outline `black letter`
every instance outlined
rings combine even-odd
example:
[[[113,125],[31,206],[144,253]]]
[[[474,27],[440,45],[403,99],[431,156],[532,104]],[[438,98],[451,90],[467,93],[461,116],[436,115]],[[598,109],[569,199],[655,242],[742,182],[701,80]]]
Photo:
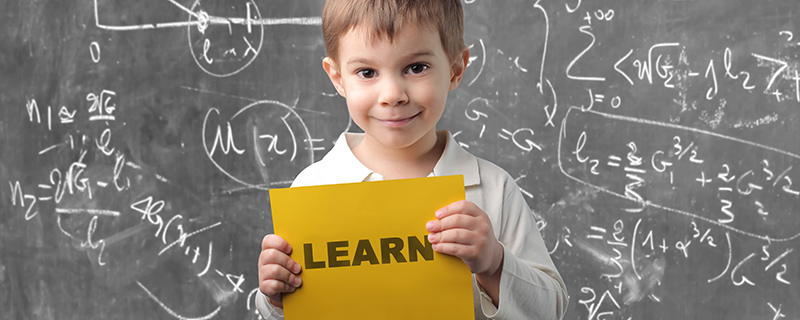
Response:
[[[379,264],[379,262],[372,246],[368,239],[363,239],[358,242],[353,261],[352,266],[359,266],[363,260],[367,260],[371,264]]]
[[[328,250],[328,255],[329,267],[333,268],[334,267],[346,267],[350,265],[350,263],[348,260],[340,261],[336,257],[347,256],[348,252],[335,249],[342,247],[346,247],[349,245],[348,241],[339,241],[337,242],[328,242],[327,246]]]
[[[305,244],[304,245],[304,252],[306,269],[325,268],[325,262],[323,261],[313,261],[313,254],[312,245],[311,243],[307,243]]]
[[[395,237],[391,238],[381,238],[382,263],[385,264],[391,263],[390,255],[394,256],[395,260],[398,262],[407,262],[401,251],[404,247],[404,241],[400,238]]]
[[[421,254],[424,260],[428,261],[433,260],[433,256],[434,252],[432,248],[432,244],[428,241],[428,237],[426,234],[424,237],[424,246],[416,236],[408,236],[409,250],[409,261],[413,262],[417,262],[417,253]]]

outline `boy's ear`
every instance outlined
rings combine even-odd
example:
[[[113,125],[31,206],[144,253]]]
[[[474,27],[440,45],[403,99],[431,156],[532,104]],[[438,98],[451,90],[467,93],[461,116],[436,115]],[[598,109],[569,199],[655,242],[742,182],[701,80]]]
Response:
[[[342,82],[342,76],[339,67],[333,59],[329,57],[325,57],[323,60],[323,68],[329,77],[331,82],[337,91],[341,96],[346,98],[346,94]]]
[[[451,66],[451,73],[450,84],[449,91],[457,88],[465,73],[466,67],[469,61],[469,49],[465,48],[459,56],[455,60]]]

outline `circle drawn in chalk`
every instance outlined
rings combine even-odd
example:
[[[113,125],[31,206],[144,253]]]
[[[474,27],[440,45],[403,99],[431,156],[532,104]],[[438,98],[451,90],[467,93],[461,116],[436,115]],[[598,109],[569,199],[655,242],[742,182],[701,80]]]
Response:
[[[219,171],[244,187],[264,190],[277,186],[288,185],[302,169],[314,162],[314,141],[311,137],[308,127],[294,108],[278,101],[263,100],[254,102],[244,107],[229,118],[220,115],[220,110],[216,108],[209,109],[204,120],[202,138],[205,151],[208,158]],[[261,177],[254,176],[253,167]]]
[[[197,1],[190,9],[193,13],[188,20],[194,24],[188,27],[188,40],[192,55],[198,66],[207,74],[217,77],[226,77],[234,75],[245,69],[253,62],[260,52],[263,44],[264,26],[258,22],[262,19],[258,7],[253,0],[239,1],[213,1],[213,5],[209,5],[210,1],[201,2]]]

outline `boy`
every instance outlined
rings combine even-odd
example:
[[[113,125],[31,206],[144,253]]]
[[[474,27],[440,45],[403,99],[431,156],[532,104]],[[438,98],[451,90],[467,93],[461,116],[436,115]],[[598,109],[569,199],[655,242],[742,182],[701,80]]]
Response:
[[[549,256],[531,213],[512,177],[502,169],[463,150],[447,131],[436,131],[435,125],[443,113],[448,92],[456,88],[462,79],[470,54],[463,42],[463,13],[459,0],[328,0],[323,11],[323,30],[328,57],[323,60],[323,67],[339,94],[345,98],[351,118],[363,130],[363,134],[343,133],[326,157],[299,173],[292,186],[300,186],[463,174],[467,200],[454,203],[437,211],[436,219],[425,224],[435,251],[461,258],[472,271],[476,319],[560,319],[565,313],[568,300],[565,285]],[[256,298],[257,310],[267,319],[282,319],[281,294],[295,291],[302,283],[300,265],[289,257],[292,247],[280,236],[268,235],[263,238],[259,264],[259,292]],[[428,299],[436,299],[436,288],[432,287]]]

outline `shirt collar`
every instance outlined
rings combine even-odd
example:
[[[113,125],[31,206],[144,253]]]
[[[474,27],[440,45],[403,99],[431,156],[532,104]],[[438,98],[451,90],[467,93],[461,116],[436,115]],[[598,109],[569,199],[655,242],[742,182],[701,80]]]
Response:
[[[362,164],[352,152],[351,147],[358,144],[363,139],[364,133],[342,133],[331,150],[325,157],[324,161],[332,161],[334,167],[339,168],[335,172],[331,172],[332,178],[340,183],[352,183],[372,180],[380,176]],[[463,175],[465,186],[479,185],[480,179],[477,158],[464,150],[448,131],[443,130],[436,133],[446,135],[446,145],[443,153],[433,170],[431,176]]]
[[[477,158],[463,149],[459,143],[454,138],[449,131],[439,131],[438,134],[446,133],[446,144],[445,149],[441,157],[433,169],[433,176],[463,175],[465,187],[480,184],[480,178]]]
[[[353,153],[350,146],[358,144],[363,137],[363,133],[349,133],[345,132],[340,135],[331,151],[324,157],[323,161],[330,161],[330,167],[337,169],[329,173],[331,179],[337,183],[350,183],[363,182],[372,174],[372,170],[363,165],[356,157]]]

